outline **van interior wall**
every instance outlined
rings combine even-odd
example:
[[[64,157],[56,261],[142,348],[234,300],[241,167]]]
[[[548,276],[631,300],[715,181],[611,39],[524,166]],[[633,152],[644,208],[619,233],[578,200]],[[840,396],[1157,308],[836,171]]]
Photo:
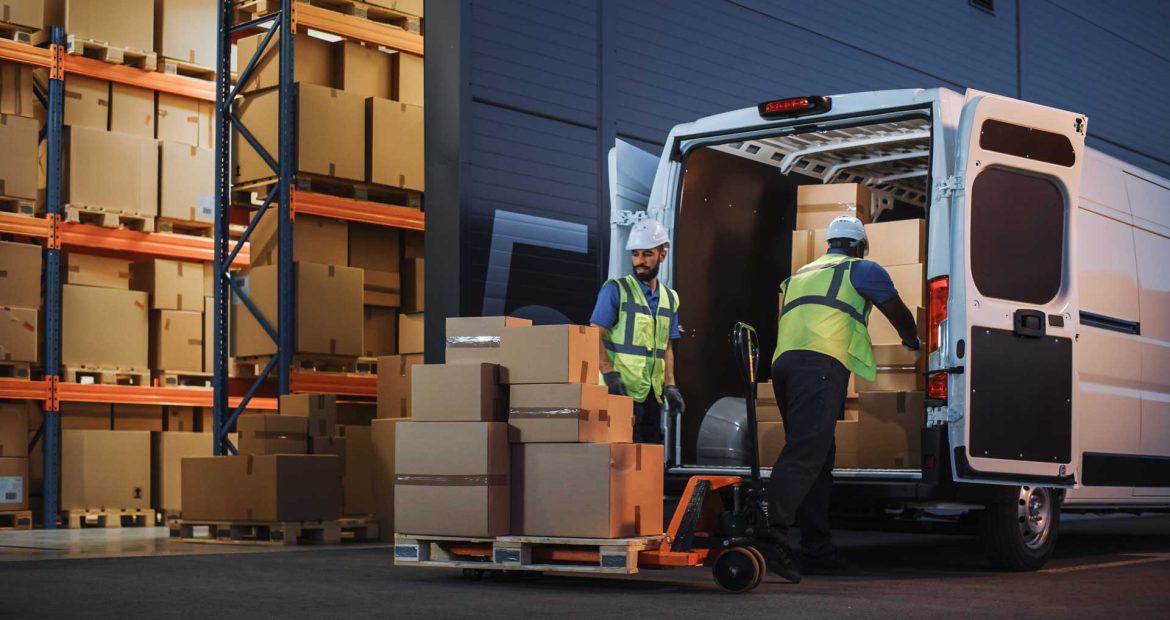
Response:
[[[776,322],[779,285],[790,273],[792,232],[795,225],[797,185],[816,181],[800,175],[783,176],[775,167],[703,147],[687,156],[675,234],[674,283],[680,297],[680,326],[684,332],[676,347],[676,378],[687,400],[689,412],[683,423],[683,462],[694,462],[694,446],[701,420],[708,407],[723,396],[743,396],[745,383],[734,359],[730,336],[734,323],[744,321],[757,329],[760,341],[761,380],[767,380],[776,336]]]

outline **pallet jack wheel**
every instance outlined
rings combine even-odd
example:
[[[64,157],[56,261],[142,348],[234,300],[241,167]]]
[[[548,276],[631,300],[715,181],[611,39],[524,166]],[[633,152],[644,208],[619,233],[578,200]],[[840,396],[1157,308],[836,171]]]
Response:
[[[761,552],[756,548],[752,546],[749,546],[745,548],[755,557],[759,564],[760,568],[759,575],[757,578],[755,586],[758,586],[762,581],[767,571],[767,564],[765,559]]]
[[[713,575],[718,585],[725,590],[732,593],[743,593],[749,591],[758,585],[763,576],[763,567],[749,548],[741,547],[733,547],[721,553],[713,568]]]

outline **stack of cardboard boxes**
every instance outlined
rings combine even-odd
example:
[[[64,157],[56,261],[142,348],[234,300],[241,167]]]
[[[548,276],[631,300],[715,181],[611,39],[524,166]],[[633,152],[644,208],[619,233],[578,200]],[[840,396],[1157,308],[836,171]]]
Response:
[[[32,404],[19,402],[0,402],[0,513],[7,512],[28,510],[30,489],[28,439],[30,419],[29,410]]]
[[[29,378],[29,367],[39,361],[39,338],[38,321],[41,304],[41,247],[31,244],[0,241],[0,363],[12,369],[9,374],[17,378]]]
[[[5,145],[0,151],[0,203],[9,211],[30,215],[34,213],[38,195],[37,170],[38,135],[40,124],[36,118],[38,105],[33,90],[33,72],[31,66],[8,62],[0,62],[0,144]]]
[[[98,369],[149,374],[149,328],[151,305],[150,294],[145,290],[131,290],[131,264],[129,260],[71,252],[66,254],[63,261],[61,362],[65,369],[64,378],[69,381],[71,369]],[[168,302],[160,298],[160,304],[167,306]]]

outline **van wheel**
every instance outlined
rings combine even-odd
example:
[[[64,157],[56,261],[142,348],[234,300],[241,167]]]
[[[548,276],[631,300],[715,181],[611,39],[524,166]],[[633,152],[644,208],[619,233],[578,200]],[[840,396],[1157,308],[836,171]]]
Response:
[[[1034,571],[1043,567],[1053,553],[1058,538],[1061,494],[1057,490],[1041,487],[1023,486],[1008,499],[987,505],[979,516],[979,528],[985,554],[994,565],[1003,569],[1015,571]]]

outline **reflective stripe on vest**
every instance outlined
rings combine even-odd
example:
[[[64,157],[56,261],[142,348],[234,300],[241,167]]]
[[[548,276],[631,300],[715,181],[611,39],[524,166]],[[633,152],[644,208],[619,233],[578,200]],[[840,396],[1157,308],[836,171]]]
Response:
[[[618,319],[603,342],[610,361],[621,376],[628,394],[637,401],[643,401],[652,391],[660,403],[665,373],[665,356],[670,334],[670,326],[678,307],[677,293],[662,285],[657,312],[652,314],[640,284],[632,275],[620,279],[612,280],[619,289]],[[640,316],[649,320],[638,321]]]

